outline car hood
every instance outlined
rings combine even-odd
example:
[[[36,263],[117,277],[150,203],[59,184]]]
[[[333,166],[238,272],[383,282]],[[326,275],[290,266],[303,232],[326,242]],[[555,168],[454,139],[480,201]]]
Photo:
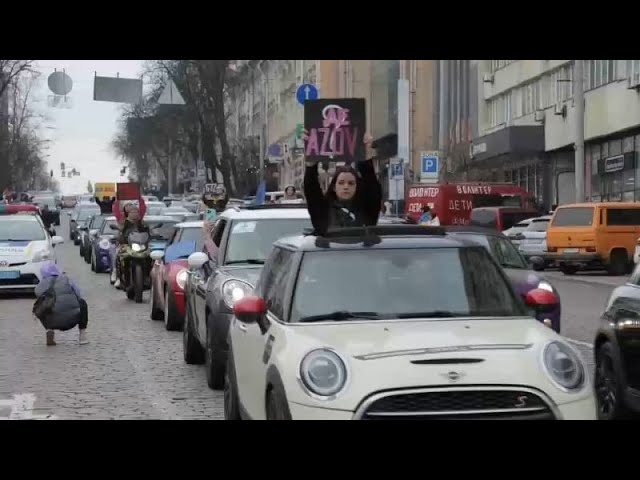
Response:
[[[231,266],[223,267],[219,270],[224,273],[226,276],[247,282],[253,286],[255,286],[262,269],[262,265],[256,265],[254,266]]]
[[[542,367],[542,350],[550,340],[564,341],[554,331],[530,317],[511,317],[502,319],[487,318],[432,320],[359,321],[325,322],[308,325],[292,324],[284,328],[286,338],[274,344],[274,355],[281,355],[277,363],[288,371],[281,377],[286,378],[287,397],[294,402],[322,408],[333,408],[354,411],[362,400],[369,395],[383,390],[440,386],[501,385],[520,385],[538,389],[544,392],[557,404],[573,402],[589,395],[588,378],[580,393],[567,393],[555,385]],[[334,400],[318,400],[307,394],[298,381],[300,363],[308,351],[318,348],[330,348],[342,355],[347,364],[349,380],[346,389]],[[458,372],[458,380],[450,380],[448,373]]]
[[[6,242],[0,241],[0,262],[10,264],[31,262],[35,254],[41,251],[45,251],[49,250],[49,243],[46,239],[41,241],[16,241]]]

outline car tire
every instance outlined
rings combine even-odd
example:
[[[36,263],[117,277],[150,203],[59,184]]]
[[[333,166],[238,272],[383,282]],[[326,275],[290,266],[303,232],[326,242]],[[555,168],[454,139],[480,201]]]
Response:
[[[545,265],[535,265],[537,266],[533,266],[533,270],[536,271],[544,271],[545,269]]]
[[[94,252],[92,252],[90,262],[91,267],[91,271],[96,272],[94,273],[99,273],[97,269],[97,263]]]
[[[266,420],[292,420],[291,414],[286,401],[277,388],[273,388],[267,392],[266,399]]]
[[[611,342],[605,342],[598,349],[596,353],[596,360],[594,380],[594,388],[596,396],[597,410],[598,420],[613,420],[626,419],[630,417],[631,413],[624,403],[624,392],[622,386],[622,374],[620,366],[619,358],[615,349]]]
[[[79,253],[80,257],[84,258],[85,254],[85,250],[84,246],[82,242],[80,242]]]
[[[611,252],[610,259],[610,263],[607,270],[610,275],[619,276],[624,275],[627,270],[628,259],[627,252],[622,249],[616,249]]]
[[[182,330],[184,321],[180,316],[177,309],[174,291],[169,286],[165,286],[165,300],[163,316],[166,330],[171,331],[178,331]]]
[[[233,361],[233,356],[231,352],[229,352],[228,364],[225,375],[224,390],[224,414],[225,420],[241,420],[239,405],[235,373],[235,369]]]
[[[188,314],[185,319],[185,324],[183,330],[183,354],[185,363],[190,364],[200,364],[204,363],[204,351],[201,345],[193,336],[191,329],[191,323]],[[187,305],[187,314],[189,310]]]
[[[163,310],[159,309],[156,304],[156,296],[155,287],[152,281],[151,294],[151,319],[155,321],[160,321],[164,319],[164,314]]]
[[[218,342],[216,340],[214,321],[210,313],[207,313],[207,339],[205,353],[206,376],[208,386],[214,390],[220,390],[224,388],[225,374],[225,364],[221,349]]]

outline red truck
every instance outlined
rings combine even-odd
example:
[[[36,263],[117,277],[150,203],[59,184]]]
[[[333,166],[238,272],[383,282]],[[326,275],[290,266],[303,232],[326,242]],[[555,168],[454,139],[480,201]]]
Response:
[[[417,222],[422,214],[422,210],[425,205],[429,205],[435,212],[439,219],[441,225],[467,225],[470,220],[470,213],[473,208],[502,206],[507,207],[535,208],[535,198],[524,189],[513,184],[487,183],[448,183],[444,184],[415,184],[408,187],[405,205],[405,214]]]

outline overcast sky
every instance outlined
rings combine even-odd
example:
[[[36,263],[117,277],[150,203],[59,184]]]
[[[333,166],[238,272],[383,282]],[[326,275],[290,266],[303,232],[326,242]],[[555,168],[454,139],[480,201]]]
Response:
[[[127,181],[119,176],[119,171],[122,165],[121,159],[116,157],[109,145],[116,131],[121,104],[106,102],[97,102],[93,100],[93,81],[94,75],[113,77],[138,78],[142,70],[143,60],[38,60],[36,69],[43,74],[38,82],[37,109],[47,114],[48,119],[45,123],[49,128],[43,128],[43,136],[51,140],[48,161],[49,165],[60,184],[62,193],[86,193],[87,182],[114,181]],[[63,68],[73,81],[73,88],[69,95],[73,106],[69,109],[47,107],[47,96],[52,94],[47,87],[47,77],[57,68],[60,72]],[[82,175],[70,178],[60,178],[60,162],[65,162],[68,171],[74,166]]]

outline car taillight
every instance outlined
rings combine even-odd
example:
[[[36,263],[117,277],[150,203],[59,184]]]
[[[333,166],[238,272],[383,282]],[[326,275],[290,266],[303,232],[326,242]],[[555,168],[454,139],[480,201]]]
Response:
[[[595,253],[596,251],[596,247],[586,247],[586,252]]]
[[[547,247],[547,251],[550,252],[557,252],[557,247]]]

